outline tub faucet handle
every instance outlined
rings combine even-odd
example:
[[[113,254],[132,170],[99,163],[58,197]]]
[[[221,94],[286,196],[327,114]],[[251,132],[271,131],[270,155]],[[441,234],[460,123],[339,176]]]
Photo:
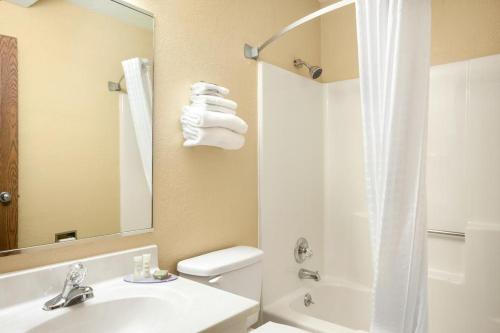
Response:
[[[313,251],[312,250],[309,246],[308,241],[304,238],[300,237],[297,241],[294,251],[294,256],[297,263],[303,263],[305,260],[313,255]]]
[[[307,308],[308,307],[313,304],[315,304],[315,303],[312,298],[312,297],[308,292],[304,297],[304,304]]]

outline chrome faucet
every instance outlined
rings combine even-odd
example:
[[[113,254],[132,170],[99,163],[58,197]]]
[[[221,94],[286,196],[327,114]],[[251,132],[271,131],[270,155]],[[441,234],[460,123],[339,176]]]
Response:
[[[89,299],[94,297],[93,290],[90,286],[81,286],[81,284],[85,278],[87,270],[80,262],[75,264],[71,265],[66,278],[62,293],[51,299],[44,304],[43,310],[48,311],[63,307],[67,307],[76,304],[81,303]]]
[[[319,271],[314,271],[306,269],[301,268],[298,273],[299,278],[302,279],[312,279],[316,281],[320,281],[321,277],[320,276]]]

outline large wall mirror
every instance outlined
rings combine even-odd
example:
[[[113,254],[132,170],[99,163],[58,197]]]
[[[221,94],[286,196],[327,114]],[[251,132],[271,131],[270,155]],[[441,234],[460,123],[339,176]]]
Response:
[[[150,14],[121,1],[108,0],[5,0],[0,3],[0,251],[4,251],[98,236],[152,228],[152,100],[154,20]]]

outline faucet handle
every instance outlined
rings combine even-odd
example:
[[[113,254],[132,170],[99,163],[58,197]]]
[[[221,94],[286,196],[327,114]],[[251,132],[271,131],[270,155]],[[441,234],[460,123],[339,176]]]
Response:
[[[87,270],[83,265],[82,263],[76,263],[72,265],[71,265],[67,274],[66,279],[66,283],[69,283],[74,286],[76,285],[80,285],[84,280],[86,276]]]
[[[306,239],[301,237],[297,240],[296,245],[294,249],[294,256],[297,263],[302,263],[307,259],[313,255],[313,252],[309,246],[309,245]]]

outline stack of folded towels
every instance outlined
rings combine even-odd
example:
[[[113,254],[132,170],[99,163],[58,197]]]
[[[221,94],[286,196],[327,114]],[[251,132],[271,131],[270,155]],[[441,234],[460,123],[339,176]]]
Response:
[[[244,120],[236,116],[237,103],[229,99],[225,98],[229,93],[228,89],[214,84],[200,81],[194,84],[190,87],[192,92],[190,105],[183,108],[181,119],[181,123],[185,140],[184,147],[201,146],[199,145],[213,146],[229,150],[236,150],[241,148],[245,142],[245,138],[243,135],[248,131],[248,126]]]

